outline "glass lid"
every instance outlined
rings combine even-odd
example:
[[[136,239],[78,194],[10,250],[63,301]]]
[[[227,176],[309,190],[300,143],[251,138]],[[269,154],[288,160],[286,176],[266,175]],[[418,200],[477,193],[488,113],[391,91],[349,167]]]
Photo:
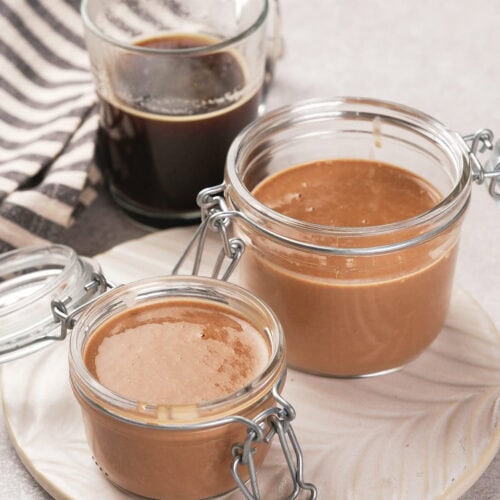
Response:
[[[89,259],[78,256],[71,248],[61,245],[49,245],[23,248],[0,255],[0,363],[12,360],[36,351],[56,340],[61,340],[65,337],[61,332],[61,321],[53,314],[53,304],[60,304],[64,310],[73,311],[99,293],[101,287],[92,285],[100,271],[98,264]]]

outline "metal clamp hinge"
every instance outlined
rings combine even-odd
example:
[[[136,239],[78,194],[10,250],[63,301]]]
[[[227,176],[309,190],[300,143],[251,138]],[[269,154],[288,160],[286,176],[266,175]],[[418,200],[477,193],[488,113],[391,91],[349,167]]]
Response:
[[[273,389],[273,397],[280,406],[271,408],[263,412],[252,421],[254,425],[249,426],[245,442],[234,446],[232,451],[233,457],[232,473],[234,479],[244,496],[246,500],[261,500],[254,458],[256,450],[255,444],[261,442],[270,443],[274,435],[278,436],[281,448],[290,473],[293,490],[287,498],[291,500],[296,499],[301,492],[306,492],[311,500],[315,500],[317,496],[317,489],[312,483],[304,482],[303,471],[303,457],[298,440],[291,424],[296,414],[294,409],[279,393],[277,385]],[[247,485],[239,472],[244,465],[248,468],[249,481]],[[267,430],[267,433],[255,431],[255,423],[261,431]]]
[[[51,308],[55,321],[61,323],[60,333],[57,335],[46,336],[43,340],[62,340],[66,338],[68,331],[73,328],[76,320],[76,316],[96,300],[99,298],[100,294],[109,288],[113,288],[116,286],[110,282],[100,273],[93,272],[91,281],[84,285],[85,292],[93,292],[94,297],[69,312],[68,307],[73,300],[71,296],[67,296],[62,299],[52,300],[51,304]]]
[[[494,133],[488,129],[481,129],[475,133],[464,136],[463,138],[466,143],[470,143],[469,152],[469,156],[473,173],[472,179],[478,184],[482,184],[486,182],[490,194],[495,200],[500,201],[500,141],[493,145]],[[478,158],[478,153],[484,153],[487,149],[494,152],[487,161],[484,167]]]
[[[213,268],[211,277],[227,281],[237,266],[243,254],[245,247],[243,240],[231,235],[231,219],[239,214],[228,209],[223,195],[225,186],[223,184],[202,190],[197,197],[197,203],[201,209],[202,221],[172,271],[173,276],[178,274],[181,267],[195,246],[196,246],[195,256],[191,274],[197,276],[200,272],[201,262],[209,230],[220,235],[222,246]],[[230,261],[223,272],[223,267],[226,259]]]

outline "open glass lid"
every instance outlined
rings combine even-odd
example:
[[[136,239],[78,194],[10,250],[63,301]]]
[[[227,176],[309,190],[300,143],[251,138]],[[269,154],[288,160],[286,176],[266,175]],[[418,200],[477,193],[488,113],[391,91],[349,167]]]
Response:
[[[80,257],[70,248],[62,245],[50,245],[24,248],[0,255],[0,363],[12,360],[39,350],[55,340],[62,340],[66,335],[67,319],[91,299],[99,295],[106,287],[105,281],[100,272],[98,264],[89,259]]]

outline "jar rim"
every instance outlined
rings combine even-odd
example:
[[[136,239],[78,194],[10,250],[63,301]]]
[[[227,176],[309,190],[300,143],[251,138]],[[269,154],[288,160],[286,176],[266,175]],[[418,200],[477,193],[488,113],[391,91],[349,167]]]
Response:
[[[134,52],[147,55],[174,55],[199,56],[209,54],[226,48],[247,38],[264,24],[269,11],[269,0],[262,0],[262,9],[255,20],[245,29],[237,34],[213,44],[199,47],[183,48],[175,48],[171,49],[140,46],[131,44],[112,37],[106,34],[99,28],[90,15],[89,11],[91,0],[82,0],[80,11],[84,24],[93,34],[102,40],[110,44],[123,49]]]
[[[361,97],[340,96],[330,99],[310,99],[281,107],[257,119],[240,132],[230,146],[227,157],[224,187],[226,194],[236,211],[243,212],[236,199],[240,200],[246,207],[251,207],[252,214],[244,213],[243,218],[255,227],[255,219],[258,217],[282,227],[291,227],[320,236],[358,237],[385,234],[420,226],[446,218],[455,209],[459,211],[453,221],[462,214],[469,197],[472,177],[467,148],[461,136],[431,116],[414,108],[391,101]],[[245,185],[239,169],[242,152],[252,148],[252,143],[265,134],[273,134],[283,127],[302,123],[313,118],[331,118],[340,120],[348,115],[352,116],[377,117],[408,127],[412,126],[422,137],[439,139],[439,143],[459,169],[460,174],[450,191],[433,208],[414,217],[382,225],[355,227],[323,225],[297,220],[272,210],[257,199]],[[312,244],[304,246],[320,251],[339,253],[345,253],[345,248],[338,252],[335,248]],[[401,245],[396,246],[388,245],[371,249],[375,251],[390,251],[399,249]],[[409,245],[420,242],[423,238],[418,238],[408,241]],[[353,253],[367,253],[360,249],[353,249]],[[442,230],[452,223],[447,221]],[[273,236],[272,231],[266,231],[267,234]],[[274,234],[278,239],[282,239],[278,234]],[[292,244],[299,242],[287,241]],[[368,109],[362,111],[363,106]]]
[[[71,248],[64,245],[56,244],[49,245],[38,245],[12,250],[0,256],[0,265],[2,281],[6,280],[3,274],[9,270],[16,270],[23,273],[24,278],[22,286],[25,286],[25,280],[35,280],[41,283],[39,287],[8,305],[3,305],[0,310],[0,316],[4,316],[8,314],[13,314],[29,306],[41,298],[47,296],[54,290],[58,288],[67,277],[69,273],[74,272],[74,266],[78,259],[76,252]],[[59,260],[60,266],[57,272],[53,273],[42,279],[37,276],[33,266],[40,264],[45,264],[49,257],[49,253]]]
[[[285,368],[285,342],[281,324],[272,310],[260,299],[252,293],[237,285],[210,278],[195,276],[163,276],[155,278],[147,278],[123,285],[105,293],[89,306],[77,320],[70,338],[69,356],[70,364],[70,379],[75,389],[88,403],[113,417],[133,424],[165,429],[191,429],[211,426],[223,416],[233,414],[235,408],[244,408],[267,388],[275,385],[279,380]],[[139,298],[142,293],[146,297],[133,305],[147,304],[150,300],[189,297],[226,305],[230,309],[237,310],[227,302],[228,297],[240,299],[255,312],[263,315],[268,325],[265,333],[270,336],[271,350],[268,361],[260,374],[237,391],[214,400],[188,404],[146,404],[123,396],[107,388],[91,375],[83,359],[83,352],[86,340],[93,334],[87,332],[87,327],[98,310],[120,298],[132,294]],[[163,417],[151,418],[159,413]],[[183,295],[186,291],[195,295]],[[146,294],[152,295],[149,300]]]
[[[54,306],[61,304],[65,310],[74,310],[99,293],[98,287],[86,287],[100,271],[99,265],[91,259],[77,255],[73,249],[64,245],[56,244],[30,246],[10,251],[0,256],[0,322],[2,326],[0,336],[0,363],[10,361],[33,353],[63,338],[57,331],[61,329],[60,321],[54,313]]]

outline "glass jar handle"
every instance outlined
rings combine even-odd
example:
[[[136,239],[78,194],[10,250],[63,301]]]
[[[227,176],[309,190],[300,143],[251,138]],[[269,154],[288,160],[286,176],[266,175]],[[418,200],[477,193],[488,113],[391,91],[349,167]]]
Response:
[[[488,186],[489,193],[495,201],[500,201],[500,140],[493,146],[493,132],[489,129],[481,129],[475,133],[462,136],[465,144],[470,143],[469,152],[469,156],[471,163],[471,167],[473,171],[473,180],[478,184],[482,184],[486,182]],[[493,150],[492,154],[484,166],[479,160],[477,155],[487,150]]]
[[[266,48],[265,71],[262,96],[263,102],[265,102],[267,95],[274,80],[275,71],[277,62],[282,56],[284,52],[284,44],[281,26],[281,12],[279,0],[269,0],[268,27],[268,32],[266,38]]]

